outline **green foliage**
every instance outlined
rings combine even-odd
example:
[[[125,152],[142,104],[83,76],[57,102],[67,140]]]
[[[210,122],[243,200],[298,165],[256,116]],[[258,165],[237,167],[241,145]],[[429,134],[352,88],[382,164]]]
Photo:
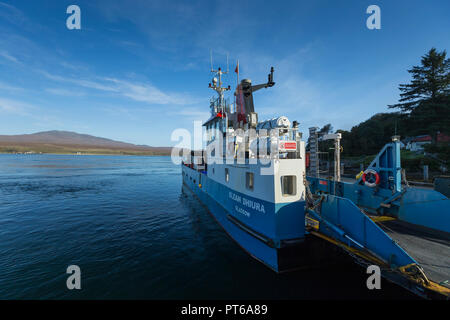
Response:
[[[388,106],[391,108],[398,108],[405,113],[413,110],[421,104],[428,101],[436,101],[439,97],[448,95],[450,87],[450,59],[446,59],[446,51],[439,52],[433,47],[427,54],[422,57],[421,62],[421,66],[415,66],[411,69],[407,71],[412,74],[412,81],[408,84],[400,84],[399,88],[402,93],[400,95],[400,100],[398,104]]]
[[[338,130],[342,135],[343,157],[364,155],[377,154],[383,145],[391,140],[391,137],[395,135],[405,135],[404,116],[399,113],[380,113],[373,116],[369,119],[352,128],[351,131]]]
[[[429,153],[436,154],[438,154],[440,159],[448,163],[450,163],[450,145],[447,143],[435,143],[431,144],[428,144],[424,146],[425,151]]]
[[[405,116],[405,120],[404,124],[407,130],[409,135],[430,134],[435,142],[437,132],[450,133],[450,59],[446,59],[446,51],[439,52],[433,47],[421,60],[421,66],[415,66],[411,69],[407,71],[412,74],[412,81],[408,84],[400,84],[399,88],[402,93],[399,103],[394,105],[390,105],[389,108],[399,108]]]
[[[413,78],[410,84],[401,84],[399,88],[401,92],[399,103],[388,107],[400,109],[399,112],[376,114],[366,121],[354,126],[350,131],[338,130],[343,136],[342,145],[344,149],[342,156],[346,158],[377,153],[385,143],[390,142],[393,135],[399,135],[403,138],[426,134],[430,134],[435,143],[437,132],[441,132],[450,135],[450,59],[446,59],[446,51],[439,52],[433,47],[421,60],[421,66],[415,66],[409,70]],[[448,143],[446,146],[437,148],[435,153],[442,157],[448,157]],[[416,166],[415,162],[423,160],[411,159],[411,166]]]
[[[410,150],[401,149],[401,165],[404,170],[405,168],[407,172],[421,172],[424,165],[428,165],[430,170],[435,171],[439,170],[440,162],[434,159],[425,156],[425,155],[409,151]],[[374,157],[373,155],[372,161]]]
[[[319,134],[328,134],[333,131],[333,128],[331,124],[329,124],[331,123],[327,124],[319,130]]]
[[[405,115],[403,125],[406,133],[410,136],[425,134],[430,134],[435,141],[436,132],[440,132],[450,134],[450,95],[445,96],[441,96],[432,101],[428,100],[422,102],[408,114]]]

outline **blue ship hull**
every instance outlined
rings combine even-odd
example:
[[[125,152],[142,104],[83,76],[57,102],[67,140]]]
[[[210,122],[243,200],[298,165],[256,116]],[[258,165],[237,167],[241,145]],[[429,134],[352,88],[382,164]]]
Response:
[[[212,216],[233,240],[249,254],[276,272],[283,272],[297,269],[307,266],[315,265],[322,262],[327,255],[323,255],[324,250],[329,249],[327,244],[305,233],[304,210],[304,201],[286,204],[275,204],[241,194],[207,177],[205,173],[183,166],[183,182],[208,209]],[[245,197],[246,206],[241,205]]]

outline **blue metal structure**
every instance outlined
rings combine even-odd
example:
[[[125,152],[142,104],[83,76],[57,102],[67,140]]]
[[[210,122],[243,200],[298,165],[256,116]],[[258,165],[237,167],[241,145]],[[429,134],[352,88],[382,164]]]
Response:
[[[312,216],[320,222],[318,230],[320,233],[339,241],[349,247],[354,248],[377,258],[393,269],[406,265],[417,264],[417,262],[411,257],[400,247],[374,222],[367,216],[350,200],[332,195],[322,195],[318,201],[320,201],[320,210],[308,210],[308,214]]]
[[[450,295],[450,287],[440,280],[448,278],[445,269],[447,251],[443,242],[439,242],[437,249],[429,240],[420,246],[419,251],[413,251],[414,257],[407,252],[397,243],[396,238],[392,238],[374,221],[360,210],[353,202],[348,199],[329,194],[322,194],[313,201],[309,200],[306,212],[306,220],[309,232],[342,248],[355,258],[356,262],[363,265],[376,265],[382,269],[382,275],[386,278],[425,298],[442,298],[447,299]],[[424,262],[420,254],[424,246],[428,246],[425,255],[427,265],[423,268],[419,262],[414,258],[419,257]],[[429,264],[439,262],[438,268]],[[427,278],[430,272],[433,278]],[[412,246],[407,249],[417,249]]]
[[[376,171],[380,176],[380,181],[379,188],[391,190],[394,194],[398,193],[402,191],[401,180],[401,171],[400,146],[400,142],[396,140],[392,142],[385,145],[369,166],[368,168]],[[361,176],[358,180],[358,183],[362,178]]]
[[[400,144],[397,140],[385,145],[366,170],[373,170],[379,174],[379,182],[375,187],[370,187],[365,184],[362,176],[352,183],[314,177],[307,177],[310,187],[311,192],[317,194],[331,194],[351,200],[360,208],[366,212],[375,215],[384,215],[394,217],[402,221],[450,233],[450,200],[440,193],[434,190],[417,188],[402,186],[402,180],[400,152]]]

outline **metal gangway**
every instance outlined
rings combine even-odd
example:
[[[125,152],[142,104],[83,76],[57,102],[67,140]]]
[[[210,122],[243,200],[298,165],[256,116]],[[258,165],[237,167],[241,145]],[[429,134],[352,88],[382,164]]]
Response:
[[[438,191],[401,186],[401,178],[400,146],[398,137],[393,137],[393,141],[385,145],[369,166],[365,172],[375,173],[374,181],[368,181],[360,174],[357,180],[352,183],[317,177],[313,171],[305,180],[307,188],[307,210],[306,223],[310,232],[314,235],[342,248],[361,264],[377,264],[382,270],[382,276],[425,298],[437,298],[450,299],[450,200]]]

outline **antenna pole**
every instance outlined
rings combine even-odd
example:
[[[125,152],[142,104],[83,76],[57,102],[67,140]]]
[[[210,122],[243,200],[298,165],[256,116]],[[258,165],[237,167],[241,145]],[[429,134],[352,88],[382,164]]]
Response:
[[[237,85],[239,85],[239,72],[240,72],[239,68],[240,70],[239,65],[239,58],[237,61],[237,69],[236,67],[237,73]]]
[[[240,86],[239,85],[239,58],[237,61],[237,65],[235,71],[237,75],[237,83],[236,87]],[[237,100],[238,98],[236,94],[235,95],[235,110],[233,111],[237,112]]]
[[[229,56],[227,52],[227,74],[229,72],[229,68],[228,57]]]
[[[213,61],[212,54],[212,50],[210,50],[210,58],[211,68],[211,72],[213,72]]]

